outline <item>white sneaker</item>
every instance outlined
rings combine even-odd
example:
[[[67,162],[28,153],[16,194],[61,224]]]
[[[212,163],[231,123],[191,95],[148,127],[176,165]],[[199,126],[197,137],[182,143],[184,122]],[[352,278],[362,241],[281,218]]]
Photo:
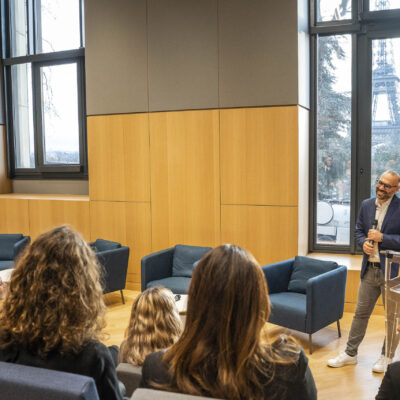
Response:
[[[339,353],[339,355],[335,358],[329,359],[327,363],[327,365],[331,367],[336,368],[342,367],[346,365],[350,365],[357,364],[357,355],[353,356],[349,356],[348,354],[343,351]]]
[[[384,355],[380,355],[379,359],[375,362],[372,368],[372,371],[376,373],[384,373],[385,369],[385,361],[386,359]],[[392,361],[392,359],[391,358],[387,358],[387,365],[391,363]]]

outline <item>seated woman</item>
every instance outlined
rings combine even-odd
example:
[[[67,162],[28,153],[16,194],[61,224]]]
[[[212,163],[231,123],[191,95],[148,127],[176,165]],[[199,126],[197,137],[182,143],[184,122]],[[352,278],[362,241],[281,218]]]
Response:
[[[18,261],[10,281],[7,294],[0,312],[0,361],[10,362],[90,376],[95,380],[100,399],[107,400],[122,399],[114,365],[107,347],[98,341],[105,324],[105,308],[102,289],[99,278],[99,268],[94,253],[79,234],[64,225],[47,232],[38,237]]]
[[[150,353],[170,347],[180,336],[182,329],[182,325],[176,305],[173,293],[168,289],[160,287],[154,287],[146,290],[137,297],[132,307],[129,325],[125,334],[125,339],[121,344],[119,354],[119,361],[139,366],[143,364],[145,357]]]
[[[190,394],[225,399],[316,399],[316,390],[306,356],[296,344],[283,338],[270,342],[266,338],[265,325],[268,319],[270,308],[266,282],[263,272],[252,255],[242,248],[231,245],[222,245],[208,252],[201,260],[194,271],[189,290],[186,324],[180,339],[167,351],[153,353],[147,357],[143,365],[141,387],[149,387]]]

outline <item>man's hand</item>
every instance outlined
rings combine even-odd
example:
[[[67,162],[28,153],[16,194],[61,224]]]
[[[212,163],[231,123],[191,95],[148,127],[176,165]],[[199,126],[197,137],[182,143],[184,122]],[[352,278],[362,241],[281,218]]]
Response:
[[[375,242],[382,242],[383,234],[379,231],[375,229],[370,229],[368,232],[368,236],[366,240],[371,240]]]
[[[363,250],[365,254],[370,255],[373,253],[374,245],[370,243],[369,242],[370,238],[366,238],[363,245]]]

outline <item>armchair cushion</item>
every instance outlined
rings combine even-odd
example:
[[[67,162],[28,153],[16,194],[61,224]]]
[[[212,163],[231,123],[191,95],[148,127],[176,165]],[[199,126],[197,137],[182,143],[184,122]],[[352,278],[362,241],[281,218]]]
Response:
[[[121,247],[121,244],[117,242],[110,241],[101,239],[97,239],[94,243],[95,249],[99,252],[116,249]]]
[[[169,288],[173,293],[178,294],[187,294],[190,286],[191,278],[187,277],[169,277],[164,279],[154,280],[152,281],[147,284],[147,288],[158,286],[161,286]]]
[[[13,260],[14,258],[14,245],[23,238],[23,234],[4,234],[0,235],[0,260]]]
[[[312,278],[326,272],[336,269],[339,265],[333,261],[324,261],[302,256],[296,256],[295,259],[288,287],[288,291],[293,292],[301,293],[305,294],[306,292],[307,281]]]
[[[186,245],[176,245],[174,251],[172,267],[172,277],[186,277],[191,278],[194,267],[194,263],[200,260],[207,251],[210,250],[210,247],[188,246]]]
[[[13,268],[14,262],[13,260],[0,260],[0,271],[8,269]]]
[[[269,322],[292,329],[299,330],[304,332],[306,327],[306,305],[307,299],[305,295],[293,292],[281,292],[281,293],[270,294],[271,308],[271,314],[269,320]]]

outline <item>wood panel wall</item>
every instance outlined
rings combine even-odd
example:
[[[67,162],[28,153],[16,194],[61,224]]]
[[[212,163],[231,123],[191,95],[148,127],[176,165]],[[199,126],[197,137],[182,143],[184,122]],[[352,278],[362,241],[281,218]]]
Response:
[[[215,246],[225,242],[238,244],[251,250],[262,265],[297,255],[298,210],[298,107],[281,107],[161,112],[157,113],[98,116],[88,117],[89,176],[91,221],[90,230],[91,239],[102,238],[118,241],[129,246],[131,250],[127,287],[137,290],[140,282],[140,260],[144,255],[179,244],[204,245]]]
[[[130,247],[131,252],[127,281],[127,289],[140,289],[140,259],[147,254],[179,244],[214,246],[228,242],[250,249],[262,265],[292,257],[298,252],[298,107],[289,106],[222,110],[205,110],[98,116],[87,117],[90,196],[0,195],[0,231],[28,233],[34,238],[43,231],[64,223],[69,223],[89,241],[99,238],[117,241]]]
[[[161,250],[179,244],[189,244],[207,246],[214,246],[220,243],[220,201],[218,112],[214,110],[195,111],[160,113],[150,114],[151,170],[152,204],[152,241],[154,250]]]
[[[88,241],[90,240],[90,224],[89,201],[88,196],[43,195],[5,194],[0,195],[0,233],[20,233],[31,236],[32,240],[45,231],[57,226],[64,224],[69,224],[76,230]]]
[[[91,200],[128,201],[150,201],[150,187],[148,114],[125,114],[123,115],[115,115],[92,117],[87,118],[89,171],[89,188]]]

